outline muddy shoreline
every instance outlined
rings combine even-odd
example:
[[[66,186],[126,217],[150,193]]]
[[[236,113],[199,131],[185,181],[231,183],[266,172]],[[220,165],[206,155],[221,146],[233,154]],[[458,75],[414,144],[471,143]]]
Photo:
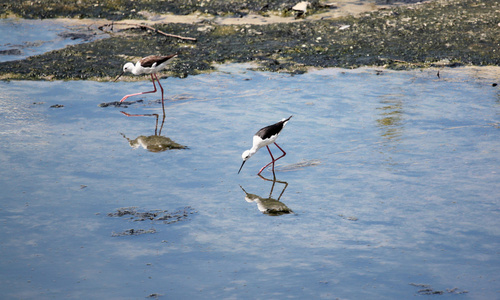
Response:
[[[339,16],[334,15],[336,10],[314,0],[306,17],[297,18],[290,8],[293,2],[279,1],[263,10],[261,1],[233,1],[240,6],[222,6],[201,12],[185,5],[188,1],[167,1],[169,5],[175,2],[182,10],[169,9],[170,15],[152,14],[156,2],[147,7],[110,9],[101,15],[89,14],[59,14],[57,9],[49,10],[53,13],[42,17],[69,17],[88,18],[103,17],[107,20],[84,19],[79,22],[97,24],[90,30],[102,30],[110,34],[110,38],[71,46],[22,60],[0,63],[0,79],[58,80],[81,79],[107,81],[119,74],[122,65],[127,61],[151,54],[181,53],[165,76],[185,77],[213,70],[214,64],[231,62],[255,64],[255,69],[269,71],[302,74],[310,68],[378,66],[397,70],[427,67],[484,66],[500,66],[500,4],[493,0],[474,1],[438,0],[420,3],[379,7],[374,10]],[[13,9],[14,4],[3,5],[2,16],[15,14],[24,17],[35,17],[38,7]],[[164,36],[155,31],[131,25],[119,25],[132,22],[146,24],[160,31],[179,36],[194,38],[196,41]],[[116,17],[118,12],[133,10],[134,14]],[[119,21],[113,22],[113,26],[101,26],[110,23],[114,16]],[[226,2],[208,1],[212,5]],[[103,11],[102,7],[94,7],[94,11]],[[185,22],[179,21],[180,16],[190,21]],[[45,3],[60,3],[56,0]]]

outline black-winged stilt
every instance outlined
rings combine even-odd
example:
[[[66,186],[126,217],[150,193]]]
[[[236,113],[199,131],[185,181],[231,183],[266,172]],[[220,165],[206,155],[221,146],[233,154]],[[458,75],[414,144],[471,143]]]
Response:
[[[274,162],[278,160],[286,155],[286,153],[275,141],[281,132],[284,127],[292,116],[291,116],[276,123],[265,127],[259,130],[253,137],[253,143],[252,148],[243,152],[242,157],[243,161],[239,170],[238,173],[239,174],[245,162],[261,148],[266,146],[271,157],[272,161],[260,169],[258,175],[267,167],[271,164],[273,165],[273,174],[274,172]],[[283,154],[275,160],[268,146],[273,143],[281,150]]]
[[[123,97],[119,102],[122,102],[129,97],[134,96],[140,95],[148,93],[154,93],[157,91],[155,83],[155,79],[160,87],[162,95],[162,107],[164,112],[164,98],[163,93],[164,91],[156,74],[160,71],[164,69],[178,54],[164,56],[152,55],[145,57],[138,61],[135,65],[131,62],[127,63],[123,66],[123,72],[113,81],[117,81],[125,72],[129,72],[135,75],[150,74],[153,82],[154,90],[152,91],[130,94]]]

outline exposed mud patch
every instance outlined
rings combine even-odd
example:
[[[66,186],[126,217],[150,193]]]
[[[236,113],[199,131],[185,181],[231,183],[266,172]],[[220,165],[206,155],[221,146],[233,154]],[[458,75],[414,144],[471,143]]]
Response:
[[[273,12],[283,14],[295,14],[292,7],[300,1],[294,0],[281,0],[277,1],[257,0],[235,0],[231,1],[221,0],[203,1],[181,0],[148,0],[126,1],[77,1],[77,2],[66,0],[46,0],[44,1],[8,1],[0,7],[0,13],[5,14],[12,13],[20,16],[24,18],[51,18],[60,17],[83,18],[105,18],[111,20],[136,19],[145,19],[149,13],[153,12],[159,14],[172,13],[178,15],[186,15],[194,13],[198,13],[227,16],[227,15],[239,17],[244,16],[251,12],[256,12],[262,14]],[[309,0],[310,3],[308,13],[312,14],[322,10],[325,6],[317,0]]]
[[[500,27],[498,23],[499,2],[492,0],[440,0],[429,2],[394,7],[362,14],[358,17],[351,16],[290,23],[274,23],[262,25],[241,24],[221,25],[208,19],[197,23],[167,23],[154,25],[155,30],[117,25],[103,28],[113,37],[69,47],[19,61],[0,63],[0,79],[79,79],[110,80],[120,73],[122,65],[131,58],[135,59],[151,54],[166,54],[180,52],[178,59],[170,66],[168,75],[182,77],[212,70],[215,63],[243,62],[256,62],[259,70],[302,74],[310,68],[377,66],[399,69],[407,69],[433,66],[500,65]],[[249,9],[257,9],[262,3],[256,0],[251,4],[231,0],[232,5],[243,5]],[[193,38],[197,41],[183,40],[158,34],[156,30],[180,36]],[[193,12],[189,5],[177,4],[183,12],[172,9],[175,13]],[[207,13],[217,14],[207,7]],[[130,11],[125,6],[119,11]],[[154,9],[154,1],[148,9]],[[229,12],[229,7],[221,11]],[[174,2],[167,1],[167,6]]]

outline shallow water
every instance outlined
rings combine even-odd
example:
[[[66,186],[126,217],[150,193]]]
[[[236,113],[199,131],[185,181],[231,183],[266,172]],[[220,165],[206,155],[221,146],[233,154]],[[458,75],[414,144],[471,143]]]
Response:
[[[86,23],[82,21],[78,24],[76,20],[28,20],[13,18],[6,19],[0,19],[0,35],[2,38],[0,44],[0,62],[23,59],[29,56],[38,55],[50,51],[62,48],[66,46],[94,40],[109,36],[98,29],[96,25]]]
[[[132,114],[161,114],[158,94],[133,98],[145,100],[125,107],[99,107],[99,103],[117,101],[126,93],[150,90],[151,82],[0,82],[0,149],[1,171],[0,289],[7,298],[85,298],[130,299],[158,296],[168,299],[283,298],[400,299],[436,292],[447,298],[498,299],[500,232],[499,120],[500,94],[489,79],[465,69],[441,70],[439,79],[435,70],[380,73],[372,69],[314,71],[300,76],[247,71],[245,65],[221,66],[219,72],[180,79],[162,79],[166,99],[166,116],[161,135],[189,148],[154,152],[131,146],[128,140],[155,135],[155,117],[125,117],[120,110]],[[270,197],[272,183],[255,175],[270,158],[265,148],[252,157],[237,176],[243,150],[250,148],[252,136],[259,128],[293,115],[277,142],[288,154],[276,164],[276,182]],[[274,216],[261,213],[256,202],[248,202],[242,189],[263,199],[278,199],[295,213]],[[117,209],[132,207],[139,212],[166,211],[183,216],[168,222],[129,215],[117,216]],[[262,174],[272,180],[271,171]]]

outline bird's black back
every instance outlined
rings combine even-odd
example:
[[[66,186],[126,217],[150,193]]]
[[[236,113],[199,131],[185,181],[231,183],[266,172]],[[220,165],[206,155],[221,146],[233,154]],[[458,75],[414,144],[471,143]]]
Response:
[[[286,122],[288,122],[292,116],[290,116],[290,117],[286,119],[265,127],[259,130],[255,135],[260,137],[260,138],[264,140],[269,138],[280,133],[284,126]]]
[[[156,63],[157,66],[168,60],[173,58],[174,57],[178,55],[176,54],[172,54],[174,55],[163,56],[151,55],[141,59],[140,63],[142,67],[146,68],[150,68],[151,67]]]

